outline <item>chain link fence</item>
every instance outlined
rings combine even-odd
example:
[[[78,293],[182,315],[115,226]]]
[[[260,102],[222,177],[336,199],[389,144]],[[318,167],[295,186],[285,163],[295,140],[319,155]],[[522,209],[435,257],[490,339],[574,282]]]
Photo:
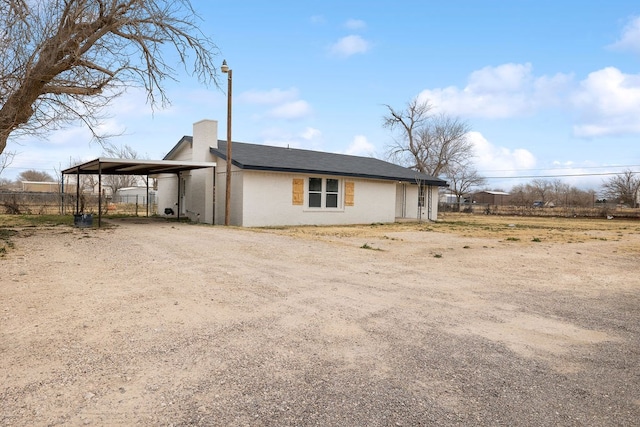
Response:
[[[103,196],[101,201],[97,195],[82,194],[79,199],[73,194],[30,192],[15,192],[0,192],[0,213],[11,214],[59,214],[92,213],[97,214],[100,206],[103,215],[112,214],[139,216],[153,215],[156,211],[157,205],[155,194],[151,194],[148,200],[146,196],[137,195],[109,196]]]
[[[498,205],[483,203],[441,203],[439,205],[439,212],[459,212],[473,214],[504,215],[507,216],[544,216],[600,218],[612,217],[625,218],[640,218],[640,209],[620,206],[613,204],[600,203],[596,204],[592,207],[568,206],[538,206]]]

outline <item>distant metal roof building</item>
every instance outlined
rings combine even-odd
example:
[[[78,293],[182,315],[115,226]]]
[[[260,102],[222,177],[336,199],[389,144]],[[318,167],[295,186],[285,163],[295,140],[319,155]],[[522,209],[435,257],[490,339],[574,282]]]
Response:
[[[505,205],[509,203],[512,195],[506,192],[498,191],[481,191],[473,194],[473,201],[477,203],[485,203],[495,205]]]
[[[499,191],[491,191],[485,190],[478,193],[484,193],[494,195],[498,195],[509,196],[510,194],[510,193]]]

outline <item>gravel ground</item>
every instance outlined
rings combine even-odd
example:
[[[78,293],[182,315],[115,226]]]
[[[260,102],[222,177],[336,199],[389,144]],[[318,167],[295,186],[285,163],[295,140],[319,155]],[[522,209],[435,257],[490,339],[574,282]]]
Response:
[[[15,246],[0,261],[0,426],[92,425],[201,426],[640,426],[640,233],[637,228],[618,232],[615,239],[588,238],[574,243],[511,241],[438,232],[438,224],[425,228],[372,227],[357,233],[313,229],[289,230],[251,230],[172,223],[159,220],[119,220],[101,230],[60,227],[24,229],[14,238]]]

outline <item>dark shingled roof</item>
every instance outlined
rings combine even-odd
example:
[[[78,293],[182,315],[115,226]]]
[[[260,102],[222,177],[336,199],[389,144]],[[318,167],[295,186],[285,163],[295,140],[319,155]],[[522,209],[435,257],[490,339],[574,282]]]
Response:
[[[315,151],[236,142],[232,142],[232,164],[242,169],[249,170],[286,172],[312,174],[345,176],[363,178],[399,181],[415,183],[419,180],[424,184],[439,186],[447,186],[446,182],[437,178],[397,165],[374,158]],[[227,141],[218,140],[218,149],[211,148],[211,153],[218,157],[226,160],[226,153]]]

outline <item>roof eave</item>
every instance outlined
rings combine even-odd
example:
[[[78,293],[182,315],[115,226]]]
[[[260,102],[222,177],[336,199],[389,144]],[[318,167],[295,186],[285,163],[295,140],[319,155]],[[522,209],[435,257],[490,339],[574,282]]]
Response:
[[[368,174],[347,172],[316,169],[294,168],[273,167],[245,165],[234,162],[232,158],[232,163],[243,170],[262,171],[292,173],[312,174],[321,175],[343,176],[357,178],[406,182],[417,184],[419,182],[429,185],[442,186],[448,186],[447,182],[437,179],[419,179],[419,177],[404,177],[385,175]]]

